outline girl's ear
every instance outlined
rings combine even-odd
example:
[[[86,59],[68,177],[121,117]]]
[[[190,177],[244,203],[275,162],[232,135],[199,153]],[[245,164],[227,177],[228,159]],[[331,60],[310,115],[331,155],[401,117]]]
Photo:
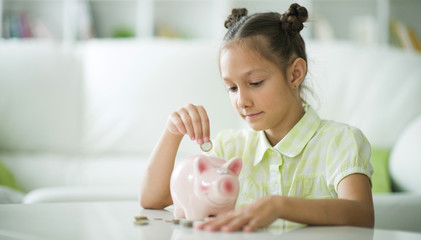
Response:
[[[306,62],[304,59],[300,58],[296,58],[292,64],[290,66],[288,72],[289,72],[288,77],[288,81],[291,87],[291,88],[295,89],[298,88],[303,81],[305,77],[307,71]]]

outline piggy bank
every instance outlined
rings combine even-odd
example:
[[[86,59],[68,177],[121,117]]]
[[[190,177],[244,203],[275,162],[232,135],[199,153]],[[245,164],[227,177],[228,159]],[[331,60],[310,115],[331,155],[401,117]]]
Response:
[[[175,167],[172,174],[170,184],[170,189],[174,207],[174,216],[177,218],[185,218],[189,220],[201,220],[209,216],[214,216],[219,213],[234,209],[239,190],[239,185],[238,176],[242,167],[242,162],[240,158],[236,158],[226,161],[220,158],[202,155],[195,155],[186,158]]]

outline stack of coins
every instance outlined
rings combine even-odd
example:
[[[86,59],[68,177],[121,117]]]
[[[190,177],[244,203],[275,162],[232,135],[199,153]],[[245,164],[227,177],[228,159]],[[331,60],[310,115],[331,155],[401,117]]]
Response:
[[[182,221],[181,225],[184,227],[190,228],[193,227],[193,221],[187,220],[183,220],[185,221]]]
[[[135,219],[134,224],[137,225],[145,225],[149,224],[149,221],[147,217],[145,216],[135,216]]]

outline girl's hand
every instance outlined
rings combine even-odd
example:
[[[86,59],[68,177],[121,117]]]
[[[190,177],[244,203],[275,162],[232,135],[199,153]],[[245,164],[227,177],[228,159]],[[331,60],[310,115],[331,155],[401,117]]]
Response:
[[[191,139],[199,144],[210,141],[210,134],[209,119],[206,111],[203,106],[197,106],[189,103],[186,107],[181,108],[170,115],[168,119],[166,127],[169,132],[175,135],[183,135],[187,134]]]
[[[229,232],[242,230],[246,232],[251,232],[259,228],[268,226],[280,217],[279,208],[281,196],[266,196],[242,208],[228,212],[228,213],[221,214],[216,217],[211,219],[200,225],[196,228],[203,230],[212,231],[220,231]]]

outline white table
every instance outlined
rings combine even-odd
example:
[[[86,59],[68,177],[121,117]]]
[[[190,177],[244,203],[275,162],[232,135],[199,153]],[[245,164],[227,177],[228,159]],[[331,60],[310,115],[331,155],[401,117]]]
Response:
[[[350,227],[306,227],[284,232],[266,230],[253,233],[236,232],[232,233],[210,233],[164,221],[174,218],[170,210],[148,210],[142,209],[137,202],[129,202],[90,202],[68,203],[32,204],[8,204],[0,205],[0,239],[69,239],[73,240],[82,239],[98,240],[115,239],[174,239],[198,239],[202,240],[211,239],[265,239],[296,239],[302,240],[309,239],[313,240],[320,239],[326,240],[331,239],[361,239],[392,240],[403,239],[408,240],[421,239],[421,233]],[[136,215],[146,215],[149,219],[149,224],[142,226],[133,224]]]

